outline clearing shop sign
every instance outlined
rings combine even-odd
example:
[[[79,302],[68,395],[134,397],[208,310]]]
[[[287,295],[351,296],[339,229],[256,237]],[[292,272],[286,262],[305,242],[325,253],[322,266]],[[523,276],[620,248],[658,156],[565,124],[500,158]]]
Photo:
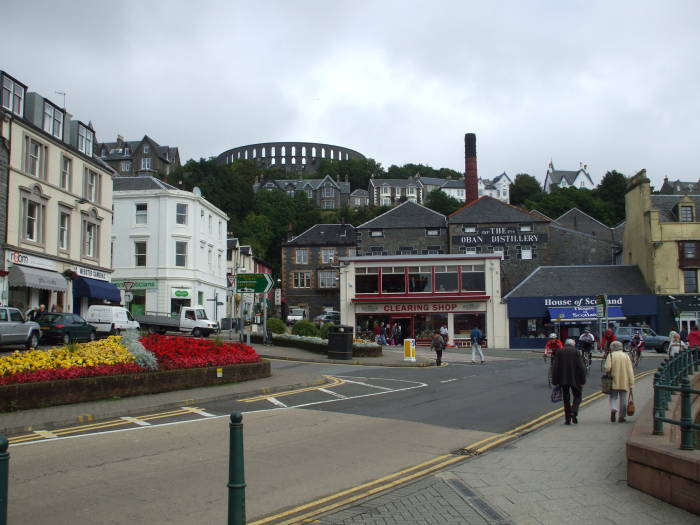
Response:
[[[475,232],[466,233],[461,235],[452,237],[452,243],[456,245],[467,246],[487,246],[511,244],[523,244],[528,245],[542,243],[547,241],[547,234],[543,233],[529,232],[523,232],[519,230],[519,226],[509,226],[505,227],[489,227],[477,228]]]
[[[486,303],[482,302],[465,302],[461,303],[422,303],[388,304],[356,304],[356,313],[368,313],[399,314],[408,313],[412,314],[419,313],[440,313],[486,311]]]

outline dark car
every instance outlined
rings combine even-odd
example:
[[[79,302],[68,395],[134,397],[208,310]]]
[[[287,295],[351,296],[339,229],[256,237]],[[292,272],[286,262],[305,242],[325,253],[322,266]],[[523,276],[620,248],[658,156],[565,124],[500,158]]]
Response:
[[[66,344],[76,341],[94,341],[96,338],[96,331],[95,327],[87,323],[81,316],[70,313],[42,313],[37,318],[37,323],[41,326],[42,339],[54,341],[60,341]]]

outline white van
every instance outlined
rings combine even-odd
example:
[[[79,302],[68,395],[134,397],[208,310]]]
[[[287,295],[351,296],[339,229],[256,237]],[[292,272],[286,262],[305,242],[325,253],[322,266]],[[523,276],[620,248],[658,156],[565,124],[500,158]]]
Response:
[[[131,329],[139,329],[141,324],[133,318],[130,312],[121,306],[99,305],[91,305],[88,309],[86,320],[89,324],[93,325],[99,335],[105,335],[109,334],[116,335],[124,330]]]

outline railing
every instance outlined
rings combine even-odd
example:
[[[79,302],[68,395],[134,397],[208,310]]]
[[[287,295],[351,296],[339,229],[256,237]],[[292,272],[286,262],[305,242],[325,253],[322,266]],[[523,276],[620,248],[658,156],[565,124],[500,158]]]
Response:
[[[681,450],[693,450],[694,446],[693,439],[693,430],[700,430],[700,425],[693,423],[691,394],[700,394],[700,390],[692,389],[687,375],[700,371],[700,347],[693,347],[663,361],[654,375],[654,435],[664,435],[664,423],[679,425],[681,429]],[[681,420],[676,420],[665,417],[668,405],[674,393],[681,393]]]

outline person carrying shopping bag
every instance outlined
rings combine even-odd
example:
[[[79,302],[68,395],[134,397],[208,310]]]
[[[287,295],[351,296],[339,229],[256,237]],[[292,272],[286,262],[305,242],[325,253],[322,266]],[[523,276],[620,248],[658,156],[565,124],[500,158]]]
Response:
[[[611,413],[610,418],[611,422],[615,422],[617,416],[617,421],[621,423],[626,421],[628,397],[628,393],[631,393],[634,382],[634,373],[631,360],[623,350],[623,344],[619,341],[612,341],[610,344],[610,351],[606,359],[604,366],[604,371],[612,376],[612,389],[609,393]]]

